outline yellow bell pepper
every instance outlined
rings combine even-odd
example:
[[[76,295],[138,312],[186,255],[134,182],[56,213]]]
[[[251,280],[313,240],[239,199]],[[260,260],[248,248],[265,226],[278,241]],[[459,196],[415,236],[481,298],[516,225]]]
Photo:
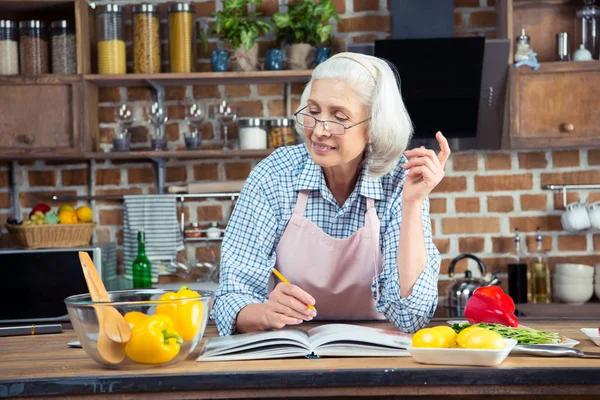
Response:
[[[181,286],[177,293],[173,292],[166,293],[158,300],[163,301],[174,301],[172,302],[157,306],[156,311],[157,314],[168,315],[173,320],[176,332],[181,336],[183,340],[188,341],[193,339],[200,328],[202,320],[203,306],[202,302],[198,299],[200,296],[198,292],[190,290],[188,286]],[[176,301],[177,300],[189,298],[195,298],[198,300]]]
[[[140,313],[128,313],[124,316],[128,322],[135,321],[132,330],[131,338],[125,346],[125,354],[132,360],[140,363],[149,364],[160,364],[170,362],[180,351],[181,337],[174,331],[173,322],[168,316],[158,314],[150,316]],[[142,318],[139,314],[143,315],[146,318]]]
[[[132,328],[139,323],[143,321],[149,317],[145,314],[137,311],[133,311],[129,312],[124,315],[124,318],[128,323],[131,329]]]

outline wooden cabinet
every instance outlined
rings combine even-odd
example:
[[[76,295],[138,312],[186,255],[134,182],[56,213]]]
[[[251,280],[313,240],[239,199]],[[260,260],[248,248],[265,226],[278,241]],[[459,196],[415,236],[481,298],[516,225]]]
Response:
[[[0,108],[2,115],[0,122],[0,152],[7,153],[54,152],[62,153],[67,152],[84,152],[86,145],[82,131],[82,85],[81,78],[77,76],[63,77],[47,75],[42,77],[16,77],[0,79],[0,90],[3,94],[0,98]]]
[[[589,62],[565,62],[543,63],[539,70],[535,71],[528,67],[511,68],[509,93],[510,97],[510,148],[533,148],[570,147],[592,145],[600,145],[600,61]]]

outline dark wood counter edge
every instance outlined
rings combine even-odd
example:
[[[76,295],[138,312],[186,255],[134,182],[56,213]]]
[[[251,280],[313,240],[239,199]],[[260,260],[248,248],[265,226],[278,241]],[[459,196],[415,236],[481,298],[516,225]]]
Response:
[[[553,387],[550,393],[576,394],[597,393],[600,388],[600,362],[598,368],[577,368],[561,369],[545,367],[533,368],[491,368],[457,367],[438,369],[425,367],[417,369],[362,369],[298,371],[254,371],[238,372],[136,375],[124,371],[123,375],[77,377],[61,377],[6,380],[0,379],[0,397],[65,396],[81,396],[101,393],[112,394],[192,392],[254,390],[296,389],[300,390],[314,388],[323,389],[360,387],[375,391],[382,388],[420,387],[420,391],[435,391],[442,387],[448,388],[448,394],[476,394],[478,386],[482,393],[488,393],[491,385],[501,391],[517,388],[522,392],[531,386],[537,387],[534,392],[539,393],[539,387]]]

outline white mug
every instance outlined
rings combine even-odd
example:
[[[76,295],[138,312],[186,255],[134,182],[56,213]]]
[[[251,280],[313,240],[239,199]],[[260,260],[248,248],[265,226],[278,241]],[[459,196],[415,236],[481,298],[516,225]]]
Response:
[[[600,229],[600,201],[596,202],[588,205],[587,209],[588,211],[588,215],[590,222],[591,226],[595,229]]]
[[[591,224],[587,208],[585,203],[575,202],[568,205],[565,212],[568,223],[572,231],[579,231],[591,228]]]

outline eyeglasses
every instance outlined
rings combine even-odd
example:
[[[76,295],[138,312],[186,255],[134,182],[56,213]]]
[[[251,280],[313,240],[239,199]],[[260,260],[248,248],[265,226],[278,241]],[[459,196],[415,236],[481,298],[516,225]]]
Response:
[[[296,123],[304,127],[308,128],[312,128],[316,127],[317,122],[322,122],[326,131],[333,135],[341,135],[345,134],[346,130],[358,125],[371,119],[371,118],[361,121],[355,124],[350,126],[346,126],[338,122],[320,120],[311,115],[300,112],[305,110],[308,106],[300,110],[294,114]]]

